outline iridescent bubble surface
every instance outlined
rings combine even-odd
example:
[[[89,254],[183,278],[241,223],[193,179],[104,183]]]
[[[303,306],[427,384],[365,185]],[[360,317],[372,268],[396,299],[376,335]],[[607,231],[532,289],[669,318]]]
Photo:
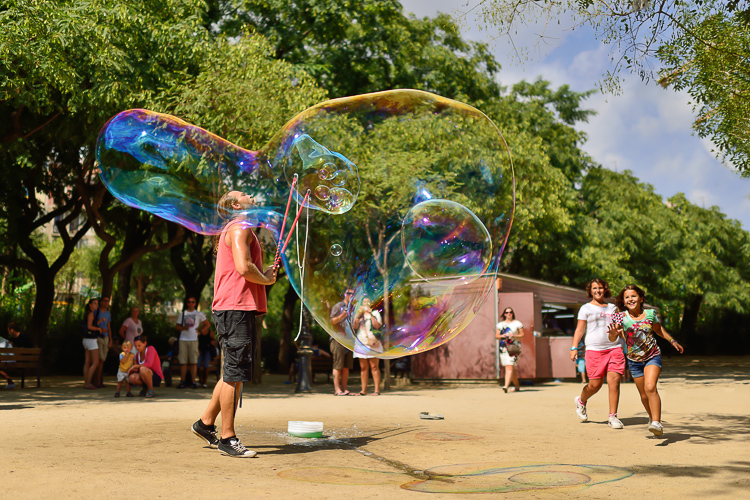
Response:
[[[299,179],[293,193],[294,205],[310,194],[298,223],[300,239],[292,238],[281,258],[290,281],[298,293],[304,288],[304,302],[317,322],[346,347],[353,349],[356,342],[356,314],[364,298],[369,298],[385,325],[374,332],[383,350],[370,353],[378,357],[389,358],[420,352],[443,344],[459,333],[473,318],[490,291],[511,226],[515,203],[515,182],[508,149],[497,127],[481,111],[461,103],[421,91],[397,90],[326,101],[293,117],[260,151],[246,150],[174,117],[144,110],[131,110],[120,113],[103,127],[96,148],[102,179],[115,196],[128,205],[141,208],[203,234],[218,234],[227,221],[216,208],[220,198],[233,190],[253,195],[258,205],[224,215],[249,226],[265,227],[278,237],[294,175]],[[336,308],[346,312],[345,320],[335,326],[330,317]],[[293,205],[285,222],[288,231],[297,210]],[[347,287],[355,291],[349,300],[343,296]],[[310,238],[305,252],[304,234]]]
[[[461,285],[468,283],[482,275],[489,265],[492,252],[492,241],[487,229],[471,210],[457,203],[447,200],[436,199],[424,201],[411,208],[404,219],[401,230],[402,248],[407,264],[420,277],[426,280],[444,280],[459,281]]]

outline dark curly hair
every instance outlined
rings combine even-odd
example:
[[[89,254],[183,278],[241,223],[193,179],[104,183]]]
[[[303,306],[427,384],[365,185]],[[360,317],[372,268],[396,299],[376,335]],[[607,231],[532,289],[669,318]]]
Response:
[[[587,293],[589,298],[593,298],[591,291],[593,284],[598,284],[604,288],[604,298],[608,298],[611,297],[611,293],[608,282],[599,278],[595,278],[587,283],[586,288]]]

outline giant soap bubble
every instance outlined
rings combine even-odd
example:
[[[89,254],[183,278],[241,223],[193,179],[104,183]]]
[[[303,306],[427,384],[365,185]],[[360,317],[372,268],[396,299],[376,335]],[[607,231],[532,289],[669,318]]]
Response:
[[[294,178],[293,206],[308,197],[298,224],[298,237],[293,237],[281,258],[290,281],[318,323],[347,348],[386,359],[416,353],[439,346],[457,335],[474,317],[490,292],[510,229],[515,205],[515,180],[507,146],[497,127],[476,108],[432,94],[413,90],[396,90],[325,101],[295,116],[261,150],[251,152],[174,117],[145,110],[127,110],[113,117],[100,131],[96,152],[103,182],[116,198],[131,206],[143,209],[202,234],[218,234],[226,223],[216,210],[219,199],[231,190],[253,195],[259,206],[231,215],[251,227],[266,227],[277,239],[283,223],[288,230],[297,212],[293,208],[283,220]],[[376,350],[357,337],[354,326],[363,299],[369,299],[385,325],[373,334],[381,341]],[[331,324],[331,312],[342,302],[348,317],[338,325]],[[346,289],[355,291],[348,302],[344,298]]]

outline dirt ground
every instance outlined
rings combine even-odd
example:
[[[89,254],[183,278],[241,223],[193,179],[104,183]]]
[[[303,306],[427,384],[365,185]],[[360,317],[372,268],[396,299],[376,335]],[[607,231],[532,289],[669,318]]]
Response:
[[[665,370],[659,386],[663,401],[665,433],[660,439],[647,433],[647,418],[633,383],[623,384],[619,414],[626,428],[616,431],[607,427],[606,395],[602,392],[589,401],[589,423],[579,423],[572,404],[581,384],[571,381],[526,385],[520,393],[505,394],[495,384],[401,385],[380,396],[333,397],[332,385],[319,376],[315,394],[294,394],[294,385],[283,385],[283,377],[267,376],[261,387],[246,387],[242,408],[238,412],[238,436],[259,455],[252,459],[232,459],[207,448],[188,430],[206,406],[210,390],[159,388],[155,399],[114,398],[114,376],[105,381],[109,388],[86,392],[78,380],[58,377],[43,378],[42,387],[0,391],[0,485],[4,499],[119,498],[272,498],[312,500],[321,498],[394,499],[457,498],[470,493],[507,498],[572,499],[687,498],[750,498],[750,358],[678,358],[665,359]],[[325,428],[323,439],[294,438],[285,433],[289,420],[323,421]],[[420,420],[420,412],[444,415],[442,420]],[[355,377],[348,387],[353,391],[360,383]]]

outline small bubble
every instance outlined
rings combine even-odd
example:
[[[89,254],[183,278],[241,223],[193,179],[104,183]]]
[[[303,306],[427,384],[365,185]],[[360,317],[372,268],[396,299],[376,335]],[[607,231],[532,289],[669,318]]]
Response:
[[[329,197],[329,188],[324,185],[320,185],[315,188],[315,189],[314,193],[317,198],[324,201],[328,199]]]

